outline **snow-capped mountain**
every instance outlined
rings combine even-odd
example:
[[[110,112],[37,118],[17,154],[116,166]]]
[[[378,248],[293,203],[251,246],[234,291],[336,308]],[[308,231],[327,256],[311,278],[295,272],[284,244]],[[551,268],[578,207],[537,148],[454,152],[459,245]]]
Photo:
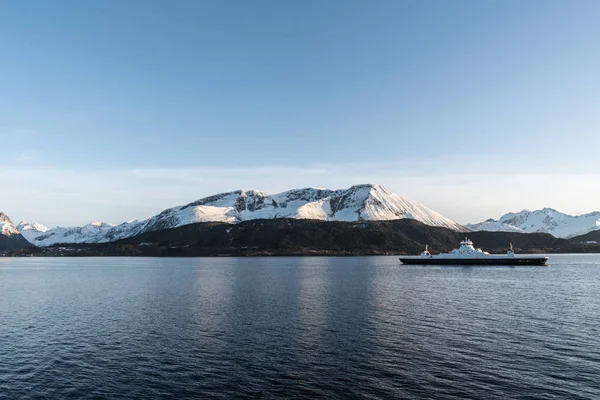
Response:
[[[18,229],[15,226],[10,219],[4,212],[0,212],[0,234],[4,236],[6,236],[19,235],[20,233]]]
[[[125,228],[122,235],[117,234],[128,224],[115,225],[102,222],[93,222],[81,227],[57,227],[43,231],[32,228],[23,232],[24,235],[30,242],[39,246],[47,246],[59,243],[91,243],[108,242],[135,235],[134,231]]]
[[[465,227],[475,231],[505,231],[531,233],[536,232],[549,233],[556,237],[563,238],[569,238],[587,233],[591,231],[600,229],[600,212],[594,212],[582,215],[574,216],[559,212],[551,208],[545,208],[541,210],[532,211],[526,210],[516,213],[509,213],[504,215],[497,220],[489,219],[483,222],[475,224],[469,224]]]
[[[428,225],[444,227],[457,230],[464,230],[464,227],[432,210],[404,197],[399,196],[380,185],[358,185],[347,189],[336,190],[307,188],[293,190],[271,195],[256,190],[230,192],[208,197],[186,205],[168,209],[149,219],[144,231],[170,228],[192,223],[214,221],[232,223],[237,223],[245,220],[281,218],[316,219],[330,221],[387,220],[406,218],[416,219]]]
[[[30,246],[30,243],[24,238],[8,216],[4,212],[0,212],[0,250],[16,249]]]
[[[33,239],[49,230],[49,228],[42,224],[36,223],[38,224],[31,224],[25,221],[21,221],[16,227],[17,230],[29,241],[33,243]]]
[[[43,232],[27,234],[30,241],[37,245],[46,246],[58,243],[86,243],[107,242],[137,235],[145,232],[202,222],[214,222],[237,223],[247,220],[282,218],[315,219],[329,221],[387,220],[407,218],[415,219],[428,225],[450,228],[454,230],[465,231],[463,226],[418,203],[394,193],[382,186],[367,184],[338,190],[305,188],[292,190],[272,195],[257,190],[241,190],[219,194],[201,199],[189,204],[168,209],[144,221],[130,221],[116,226],[102,223],[89,224],[83,227],[55,228]]]
[[[519,232],[523,234],[524,230],[516,226],[498,221],[491,218],[487,220],[479,223],[474,224],[470,224],[464,225],[469,229],[473,231],[486,231],[509,232]]]

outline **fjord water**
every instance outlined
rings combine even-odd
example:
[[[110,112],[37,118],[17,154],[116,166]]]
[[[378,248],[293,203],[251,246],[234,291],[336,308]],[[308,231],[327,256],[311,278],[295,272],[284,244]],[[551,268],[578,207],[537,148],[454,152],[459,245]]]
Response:
[[[511,398],[600,399],[600,255],[554,255],[546,267],[468,267],[402,266],[395,257],[200,258],[196,259],[125,258],[42,258],[0,259],[0,398],[284,398]]]

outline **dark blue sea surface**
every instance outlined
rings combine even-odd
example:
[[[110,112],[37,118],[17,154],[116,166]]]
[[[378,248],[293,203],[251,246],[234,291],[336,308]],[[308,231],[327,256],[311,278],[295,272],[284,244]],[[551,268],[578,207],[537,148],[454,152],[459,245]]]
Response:
[[[556,255],[546,267],[470,267],[402,266],[396,257],[182,258],[0,258],[0,399],[131,398],[208,398],[449,399],[600,399],[600,255]]]

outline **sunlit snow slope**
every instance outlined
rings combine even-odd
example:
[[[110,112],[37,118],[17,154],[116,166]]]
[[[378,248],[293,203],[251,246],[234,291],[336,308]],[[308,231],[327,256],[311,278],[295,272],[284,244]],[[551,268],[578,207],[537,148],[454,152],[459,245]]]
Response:
[[[19,235],[20,233],[10,219],[4,212],[0,212],[0,234],[4,236],[6,236]]]

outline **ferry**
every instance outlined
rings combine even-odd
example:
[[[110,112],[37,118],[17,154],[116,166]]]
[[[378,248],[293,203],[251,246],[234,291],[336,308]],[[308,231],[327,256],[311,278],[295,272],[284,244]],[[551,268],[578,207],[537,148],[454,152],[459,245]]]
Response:
[[[460,248],[455,249],[448,253],[441,253],[433,256],[429,251],[427,245],[422,253],[418,256],[404,256],[399,258],[403,264],[438,265],[545,265],[549,258],[546,256],[516,256],[511,242],[507,254],[491,254],[473,246],[473,242],[467,238],[460,243]]]

